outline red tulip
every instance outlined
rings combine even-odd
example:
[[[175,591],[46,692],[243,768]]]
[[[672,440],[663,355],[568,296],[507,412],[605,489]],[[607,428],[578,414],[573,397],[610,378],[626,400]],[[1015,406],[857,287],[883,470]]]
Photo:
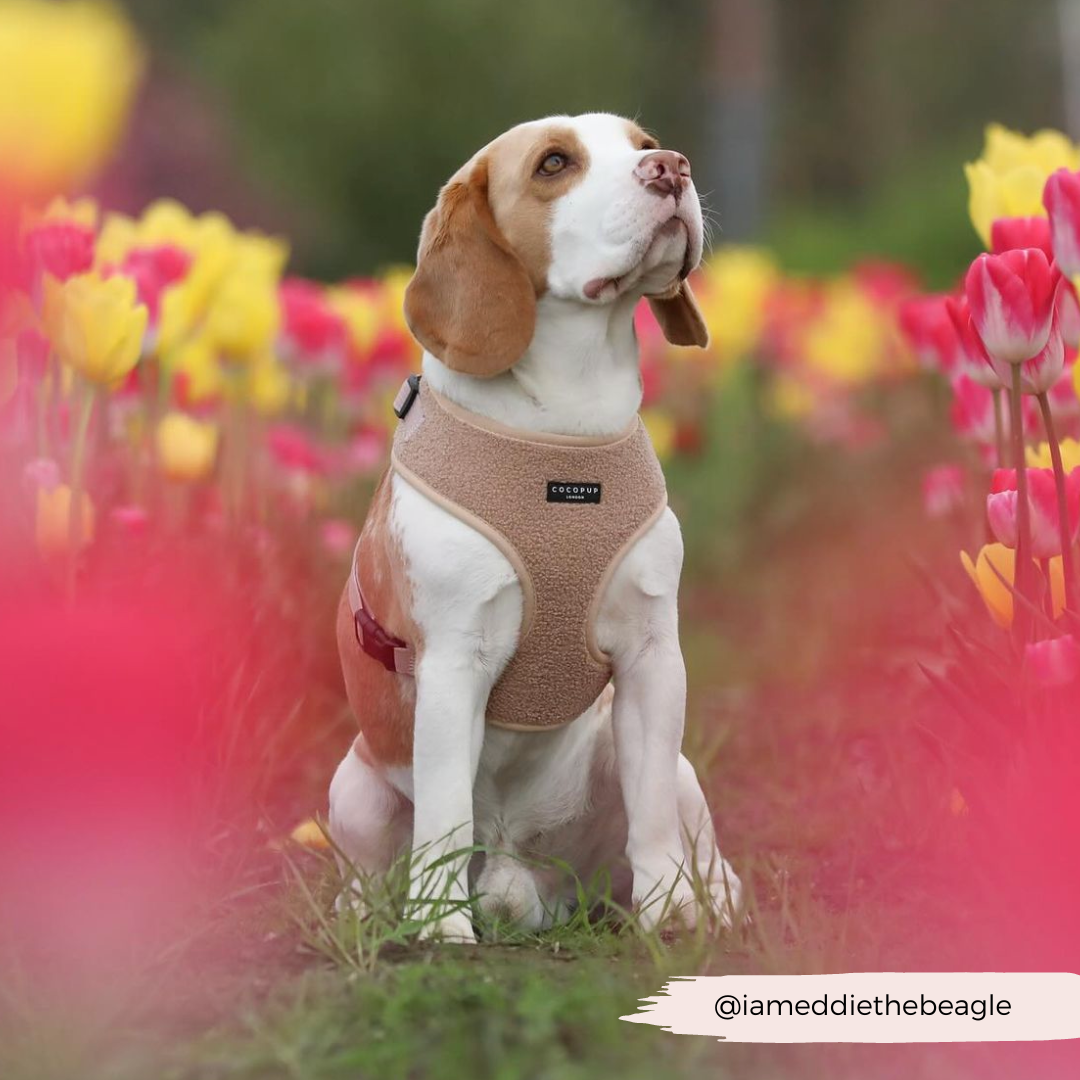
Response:
[[[1049,216],[1050,228],[1055,259],[1062,272],[1070,277],[1080,273],[1080,172],[1073,172],[1067,169],[1059,169],[1047,179],[1043,193],[1043,202]]]
[[[992,364],[980,337],[972,322],[967,297],[961,296],[945,298],[945,309],[953,329],[960,370],[977,384],[991,390],[1004,388],[1005,384]]]
[[[946,373],[952,372],[958,358],[958,345],[956,332],[947,310],[948,297],[938,294],[913,297],[903,302],[898,309],[899,326],[925,369]]]
[[[1032,542],[1031,555],[1043,559],[1062,554],[1056,487],[1052,470],[1027,468],[1026,472],[1031,523]],[[987,497],[987,519],[995,538],[1005,546],[1016,549],[1017,544],[1017,505],[1018,501],[1016,469],[997,469],[993,476],[991,492]],[[1080,522],[1080,468],[1074,470],[1066,477],[1066,510],[1068,518],[1068,534],[1071,543],[1075,543]]]
[[[1050,222],[1043,216],[1000,218],[994,221],[991,228],[991,251],[997,255],[1013,249],[1035,248],[1042,250],[1050,261],[1053,257]]]
[[[1042,251],[1036,248],[1009,251],[999,255],[981,254],[972,264],[965,279],[965,289],[973,323],[991,359],[1004,363],[1018,364],[1034,358],[1044,349],[1050,336],[1057,283],[1060,278]]]

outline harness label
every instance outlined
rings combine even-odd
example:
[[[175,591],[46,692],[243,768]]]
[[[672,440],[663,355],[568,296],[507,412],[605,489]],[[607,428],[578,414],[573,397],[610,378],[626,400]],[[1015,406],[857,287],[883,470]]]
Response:
[[[602,485],[598,482],[566,481],[547,481],[547,503],[600,503]]]

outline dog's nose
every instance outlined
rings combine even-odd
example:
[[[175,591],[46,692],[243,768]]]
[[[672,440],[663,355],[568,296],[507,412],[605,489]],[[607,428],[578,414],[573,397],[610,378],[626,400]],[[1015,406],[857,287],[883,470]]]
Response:
[[[690,180],[691,172],[690,163],[684,155],[670,150],[659,150],[648,154],[639,160],[634,169],[634,174],[643,186],[661,196],[674,195],[676,202]]]

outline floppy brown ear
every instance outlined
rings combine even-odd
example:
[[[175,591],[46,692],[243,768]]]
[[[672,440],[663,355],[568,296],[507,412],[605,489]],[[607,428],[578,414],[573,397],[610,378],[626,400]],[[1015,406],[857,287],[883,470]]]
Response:
[[[648,297],[649,304],[668,342],[676,345],[706,347],[710,344],[708,330],[688,281],[682,280],[672,295],[666,298]]]
[[[454,179],[442,189],[436,207],[426,216],[421,235],[416,271],[405,292],[404,311],[409,328],[422,346],[452,370],[480,377],[491,377],[506,371],[522,356],[533,337],[536,317],[536,294],[526,268],[499,230],[489,205],[487,162],[481,159],[464,180]]]

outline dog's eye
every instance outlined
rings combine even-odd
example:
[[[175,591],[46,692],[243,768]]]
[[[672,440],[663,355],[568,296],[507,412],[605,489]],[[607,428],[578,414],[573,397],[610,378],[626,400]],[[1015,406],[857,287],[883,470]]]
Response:
[[[545,157],[538,167],[537,172],[543,175],[549,176],[554,175],[563,170],[568,165],[568,158],[562,153],[555,152],[550,154]]]

